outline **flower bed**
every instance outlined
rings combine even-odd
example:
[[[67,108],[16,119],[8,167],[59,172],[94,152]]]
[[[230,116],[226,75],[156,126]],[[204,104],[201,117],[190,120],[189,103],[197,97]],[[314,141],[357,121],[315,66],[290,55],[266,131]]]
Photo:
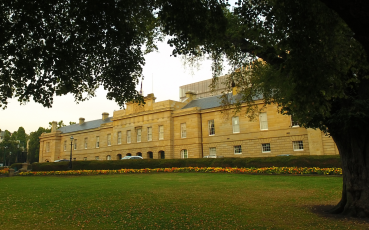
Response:
[[[7,168],[2,169],[0,171],[0,175],[8,175],[9,173],[9,169]]]
[[[253,174],[298,174],[302,175],[307,174],[334,175],[342,175],[342,168],[337,168],[299,167],[275,167],[253,168],[232,168],[210,167],[173,167],[173,168],[137,169],[131,169],[109,170],[81,170],[59,171],[47,171],[25,172],[21,172],[17,175],[21,176],[56,175],[86,175],[109,174],[117,174],[140,173],[156,173],[160,172],[164,173],[185,172],[191,172],[214,173],[230,173]]]

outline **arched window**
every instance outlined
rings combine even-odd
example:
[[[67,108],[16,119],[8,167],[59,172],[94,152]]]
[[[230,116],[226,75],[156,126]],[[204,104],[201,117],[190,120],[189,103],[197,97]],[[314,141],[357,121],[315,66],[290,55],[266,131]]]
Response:
[[[184,158],[182,159],[188,158],[188,153],[187,149],[183,149],[182,151],[181,149],[181,158]]]
[[[122,158],[122,154],[117,154],[117,160],[121,160]]]
[[[106,160],[111,160],[111,156],[109,155],[107,155],[106,158]]]
[[[149,159],[153,159],[153,152],[149,151],[151,152],[147,152],[147,158]]]
[[[142,157],[142,154],[143,153],[139,152],[135,155],[140,156]]]
[[[131,156],[131,153],[127,153],[126,156]]]

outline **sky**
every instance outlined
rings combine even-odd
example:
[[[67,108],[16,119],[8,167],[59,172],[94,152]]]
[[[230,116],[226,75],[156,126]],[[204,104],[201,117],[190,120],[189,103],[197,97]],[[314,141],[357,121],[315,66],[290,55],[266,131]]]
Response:
[[[48,128],[51,121],[62,121],[68,125],[70,121],[78,123],[80,117],[84,117],[86,121],[101,119],[102,113],[107,112],[111,117],[114,110],[120,110],[119,106],[113,101],[106,99],[106,92],[103,88],[99,88],[96,93],[96,97],[84,102],[76,103],[72,95],[67,95],[54,97],[54,102],[52,108],[44,108],[43,106],[32,101],[24,105],[20,105],[16,99],[9,100],[8,107],[4,110],[0,109],[0,129],[12,132],[17,131],[20,126],[24,128],[27,134],[36,130],[40,127]],[[153,92],[157,102],[167,100],[179,100],[179,87],[188,84],[212,78],[211,65],[211,60],[203,60],[199,68],[191,68],[188,66],[184,66],[183,62],[181,58],[171,56],[172,48],[164,42],[158,44],[159,51],[145,55],[146,63],[143,69],[144,80],[143,81],[143,96]],[[136,87],[139,91],[140,84]]]

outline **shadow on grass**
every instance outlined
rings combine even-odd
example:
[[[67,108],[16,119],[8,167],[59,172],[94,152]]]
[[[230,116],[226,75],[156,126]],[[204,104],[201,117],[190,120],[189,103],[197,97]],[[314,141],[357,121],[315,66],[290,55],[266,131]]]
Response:
[[[310,207],[311,212],[315,214],[320,217],[325,218],[332,220],[343,222],[352,222],[356,224],[361,225],[367,229],[369,229],[369,219],[367,218],[362,218],[348,217],[343,215],[337,214],[333,214],[328,211],[332,209],[333,209],[335,205],[315,205]]]

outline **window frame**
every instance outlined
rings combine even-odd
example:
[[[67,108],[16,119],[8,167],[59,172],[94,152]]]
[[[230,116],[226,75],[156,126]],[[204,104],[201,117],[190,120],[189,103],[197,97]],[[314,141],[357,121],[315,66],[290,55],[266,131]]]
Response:
[[[63,146],[64,151],[67,151],[67,140],[65,140],[64,143],[64,148]]]
[[[87,149],[88,145],[88,138],[84,138],[84,149]]]
[[[164,126],[163,125],[159,125],[159,140],[163,140],[164,138]]]
[[[262,143],[262,153],[270,153],[271,151],[271,147],[270,143]],[[265,150],[265,149],[269,149],[270,150]]]
[[[181,159],[187,159],[188,157],[188,150],[186,149],[182,149],[181,152]]]
[[[117,144],[121,144],[122,142],[122,133],[120,130],[117,134]]]
[[[208,128],[209,136],[214,136],[215,134],[215,122],[213,118],[212,120],[208,120]]]
[[[136,142],[139,143],[142,141],[142,128],[137,128],[136,131]]]
[[[303,141],[301,140],[299,141],[292,141],[293,149],[295,151],[304,151]],[[294,147],[298,146],[297,147],[297,148]]]
[[[152,141],[152,127],[147,127],[147,139],[148,141]]]
[[[259,114],[260,130],[267,130],[269,129],[268,124],[267,113],[265,112],[263,112]],[[262,125],[266,125],[266,129],[264,126]],[[265,118],[264,116],[265,114]]]
[[[236,117],[232,117],[232,125],[233,133],[240,133],[240,129],[239,118],[237,115]],[[236,129],[237,127],[238,131]]]
[[[216,147],[209,147],[209,156],[216,156]]]
[[[99,136],[96,136],[96,140],[95,147],[98,148],[100,147],[100,141]]]
[[[111,133],[107,134],[107,146],[111,146],[111,134],[109,134]]]
[[[181,138],[186,138],[187,137],[186,128],[186,123],[181,123],[180,126]]]
[[[240,145],[235,145],[234,148],[234,154],[238,155],[241,154],[242,154],[242,146]],[[239,151],[235,151],[238,149],[239,149]]]
[[[127,130],[127,139],[126,137],[127,144],[131,143],[131,130]]]
[[[78,144],[77,139],[74,139],[74,150],[77,150]]]

